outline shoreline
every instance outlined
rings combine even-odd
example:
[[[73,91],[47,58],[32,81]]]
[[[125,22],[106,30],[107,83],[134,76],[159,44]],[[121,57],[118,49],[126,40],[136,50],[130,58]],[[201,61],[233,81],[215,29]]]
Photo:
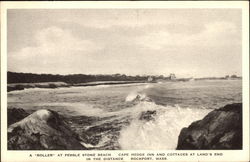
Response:
[[[7,83],[7,92],[16,91],[20,91],[25,89],[34,88],[39,88],[52,89],[64,87],[85,87],[89,86],[108,85],[118,85],[127,84],[146,83],[155,83],[174,82],[187,82],[192,80],[188,80],[178,79],[177,80],[173,80],[157,81],[98,81],[94,82],[76,83],[57,82],[46,82],[28,83]],[[240,79],[195,79],[191,81],[206,81],[204,80],[211,81],[216,81],[220,80],[223,81],[242,80]]]
[[[107,85],[117,85],[128,84],[145,83],[156,83],[156,82],[138,81],[104,81],[100,82],[94,82],[78,83],[74,84],[62,82],[51,82],[33,83],[13,83],[7,84],[7,92],[16,91],[20,91],[25,89],[34,88],[41,88],[52,89],[66,87],[70,88],[71,87],[85,87],[90,86]]]

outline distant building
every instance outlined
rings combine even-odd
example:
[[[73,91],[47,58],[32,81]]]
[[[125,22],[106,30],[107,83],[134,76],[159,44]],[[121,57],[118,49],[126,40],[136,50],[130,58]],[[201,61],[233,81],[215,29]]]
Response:
[[[175,80],[176,78],[175,74],[171,73],[169,77],[171,81],[172,80]]]
[[[150,82],[154,80],[153,79],[150,75],[150,77],[148,77],[148,81]]]

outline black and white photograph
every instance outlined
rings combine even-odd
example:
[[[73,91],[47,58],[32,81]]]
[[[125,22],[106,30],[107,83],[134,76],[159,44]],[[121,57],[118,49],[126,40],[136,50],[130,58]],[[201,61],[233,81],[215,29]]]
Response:
[[[74,8],[70,9],[60,8],[53,9],[49,8],[10,9],[6,11],[7,48],[6,61],[6,95],[7,151],[44,150],[88,150],[92,151],[99,150],[208,150],[243,150],[243,109],[250,109],[243,106],[243,78],[243,29],[242,8],[213,8],[208,8]]]

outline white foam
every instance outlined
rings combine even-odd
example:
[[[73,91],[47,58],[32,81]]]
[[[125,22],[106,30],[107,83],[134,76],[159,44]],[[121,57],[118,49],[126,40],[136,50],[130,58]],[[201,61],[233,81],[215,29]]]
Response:
[[[39,110],[35,112],[35,114],[39,119],[43,120],[47,120],[51,114],[51,112],[45,109],[41,109],[43,110]]]
[[[158,150],[165,149],[175,149],[177,145],[178,136],[182,128],[190,125],[193,121],[202,119],[210,110],[204,109],[192,109],[182,108],[177,106],[173,107],[169,106],[166,107],[157,105],[151,102],[142,102],[134,108],[139,112],[149,110],[157,110],[157,115],[155,116],[155,120],[145,121],[139,120],[137,116],[128,127],[122,130],[120,136],[119,143],[123,149],[128,150],[155,149],[154,150],[160,149]],[[137,115],[141,115],[138,112]]]
[[[126,98],[126,102],[139,101],[141,101],[145,99],[146,97],[146,95],[145,94],[141,94],[136,92],[133,92],[129,94]]]
[[[137,88],[136,90],[128,94],[125,100],[126,102],[139,101],[150,101],[150,100],[145,93],[142,93],[142,91],[151,87],[153,86],[149,84],[147,84],[143,87]]]

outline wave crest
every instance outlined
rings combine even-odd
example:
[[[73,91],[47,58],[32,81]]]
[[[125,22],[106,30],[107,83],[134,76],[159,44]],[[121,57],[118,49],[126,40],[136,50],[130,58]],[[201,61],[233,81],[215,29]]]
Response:
[[[153,101],[148,97],[147,96],[144,92],[143,94],[139,93],[137,93],[133,92],[129,94],[126,98],[126,102],[142,101]]]
[[[199,120],[203,118],[210,110],[206,109],[186,108],[179,107],[178,105],[174,106],[165,106],[157,105],[153,102],[141,102],[134,107],[137,112],[141,112],[149,110],[156,110],[156,115],[153,116],[154,120],[140,120],[140,113],[135,113],[138,115],[134,119],[129,126],[121,130],[120,134],[119,143],[122,149],[128,150],[153,149],[151,150],[164,149],[175,149],[177,145],[178,140],[178,136],[182,128],[187,126],[195,120]]]

